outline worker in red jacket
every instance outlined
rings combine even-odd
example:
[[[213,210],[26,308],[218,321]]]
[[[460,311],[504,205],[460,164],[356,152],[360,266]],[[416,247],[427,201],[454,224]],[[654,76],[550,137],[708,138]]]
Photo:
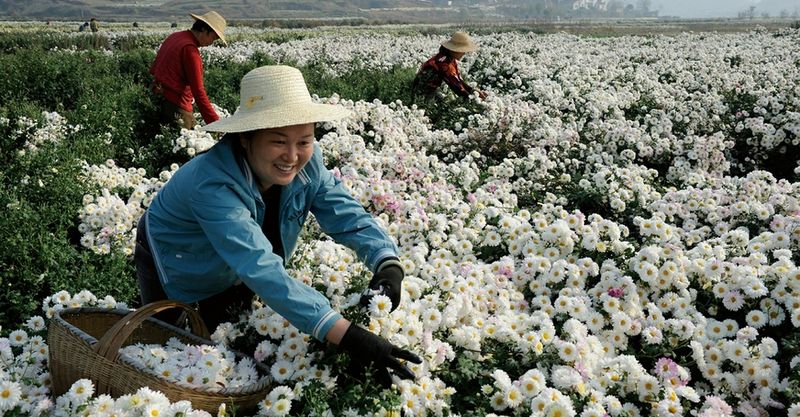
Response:
[[[167,37],[160,47],[150,71],[154,78],[151,89],[160,99],[161,123],[171,123],[177,121],[181,127],[192,129],[196,123],[193,113],[192,101],[196,102],[203,119],[207,125],[219,119],[206,93],[203,80],[203,66],[198,47],[211,45],[217,38],[227,45],[224,34],[227,23],[221,15],[214,11],[201,15],[189,14],[195,21],[190,30],[176,32]]]
[[[423,63],[417,73],[413,83],[413,90],[415,98],[420,98],[430,102],[435,101],[437,91],[443,82],[457,95],[461,97],[470,97],[476,90],[463,81],[458,66],[458,61],[462,59],[466,53],[476,51],[478,46],[465,31],[456,31],[449,40],[442,42],[438,53]],[[487,95],[486,91],[478,90],[478,94],[481,99],[485,99]]]

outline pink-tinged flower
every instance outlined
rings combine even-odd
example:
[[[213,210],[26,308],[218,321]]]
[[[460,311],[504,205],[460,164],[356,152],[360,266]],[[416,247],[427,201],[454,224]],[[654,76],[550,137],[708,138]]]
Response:
[[[392,201],[388,203],[387,203],[385,207],[386,209],[391,211],[395,214],[399,214],[398,213],[400,206],[400,204],[396,201]]]
[[[577,361],[574,366],[574,368],[584,380],[589,380],[590,378],[590,374],[589,376],[588,370],[585,366],[582,361]]]
[[[435,359],[434,360],[435,363],[443,363],[446,358],[447,354],[447,350],[445,346],[441,345],[437,347]]]
[[[671,358],[661,357],[657,362],[655,370],[656,374],[663,379],[669,379],[678,376],[678,365]]]
[[[499,268],[498,272],[499,274],[507,277],[511,277],[513,275],[513,271],[510,267],[506,266],[503,266]]]
[[[432,345],[433,340],[431,331],[424,331],[423,334],[421,342],[423,349],[426,349]]]
[[[336,167],[331,170],[331,174],[337,179],[341,180],[342,176],[341,172],[338,167]]]
[[[733,412],[732,408],[721,398],[716,396],[707,396],[706,399],[706,403],[711,406],[718,409],[723,411],[726,414],[732,414]]]
[[[611,287],[613,288],[609,288],[607,292],[609,296],[616,298],[621,298],[624,294],[624,289],[621,287]]]

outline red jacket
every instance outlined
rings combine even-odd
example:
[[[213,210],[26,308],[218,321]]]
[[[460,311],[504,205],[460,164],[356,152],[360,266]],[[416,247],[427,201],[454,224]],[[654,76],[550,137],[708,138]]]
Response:
[[[458,67],[457,60],[446,54],[440,52],[421,65],[414,80],[414,88],[421,94],[429,96],[433,95],[444,81],[456,95],[464,97],[469,96],[475,90],[465,83],[461,77]]]
[[[161,45],[150,71],[161,88],[165,98],[180,108],[190,112],[193,110],[192,101],[194,99],[204,120],[207,124],[216,121],[219,117],[213,108],[204,88],[203,77],[203,66],[198,47],[199,43],[191,31],[187,30],[174,33],[167,37]]]

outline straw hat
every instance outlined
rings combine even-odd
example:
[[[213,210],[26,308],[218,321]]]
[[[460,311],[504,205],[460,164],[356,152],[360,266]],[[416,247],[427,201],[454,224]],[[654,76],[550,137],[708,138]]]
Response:
[[[202,21],[212,28],[222,42],[227,46],[227,42],[224,36],[224,32],[227,26],[226,20],[218,13],[215,11],[210,11],[202,15],[198,15],[190,13],[190,16],[196,20]]]
[[[474,43],[466,32],[460,31],[456,31],[450,39],[440,44],[451,51],[456,52],[471,52],[477,50],[478,48],[477,44]]]
[[[338,105],[320,104],[313,102],[301,72],[295,68],[281,65],[258,67],[247,73],[241,80],[240,105],[234,114],[205,126],[202,130],[217,132],[242,132],[335,120],[349,115],[350,111]]]

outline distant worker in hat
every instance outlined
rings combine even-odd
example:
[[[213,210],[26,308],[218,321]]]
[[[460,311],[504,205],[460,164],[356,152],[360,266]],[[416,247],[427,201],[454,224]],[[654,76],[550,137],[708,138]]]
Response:
[[[311,212],[322,230],[335,241],[352,249],[373,274],[368,287],[390,298],[393,310],[400,302],[404,274],[395,243],[345,187],[324,165],[321,150],[315,139],[315,123],[335,120],[349,115],[343,106],[314,103],[300,71],[292,67],[278,65],[255,68],[246,74],[241,81],[240,105],[234,114],[201,128],[207,131],[225,133],[221,140],[209,150],[182,166],[161,189],[138,223],[134,259],[143,304],[166,299],[198,304],[199,313],[211,330],[222,322],[238,322],[237,310],[249,309],[254,295],[304,333],[340,346],[351,355],[356,371],[374,366],[382,383],[390,384],[389,369],[402,379],[415,377],[399,359],[421,363],[416,355],[349,321],[332,308],[328,299],[316,289],[290,276],[286,268],[307,218]]]
[[[91,32],[95,33],[99,31],[99,24],[96,18],[92,17],[90,20],[90,28]]]
[[[415,95],[430,100],[434,99],[438,89],[444,81],[457,96],[466,97],[472,94],[475,90],[463,81],[457,63],[468,52],[476,51],[478,47],[470,38],[466,32],[456,31],[449,40],[442,42],[438,53],[423,64],[416,74],[413,87]],[[483,91],[477,91],[481,99],[486,98],[487,94]]]
[[[192,129],[196,123],[193,113],[193,101],[196,102],[203,119],[207,125],[219,119],[206,93],[203,78],[203,66],[198,47],[210,46],[217,39],[227,45],[224,34],[227,24],[225,19],[214,10],[201,15],[189,14],[195,20],[191,29],[174,33],[167,37],[160,47],[150,71],[154,78],[151,90],[162,99],[160,104],[161,122],[167,124],[178,121],[182,128]]]

